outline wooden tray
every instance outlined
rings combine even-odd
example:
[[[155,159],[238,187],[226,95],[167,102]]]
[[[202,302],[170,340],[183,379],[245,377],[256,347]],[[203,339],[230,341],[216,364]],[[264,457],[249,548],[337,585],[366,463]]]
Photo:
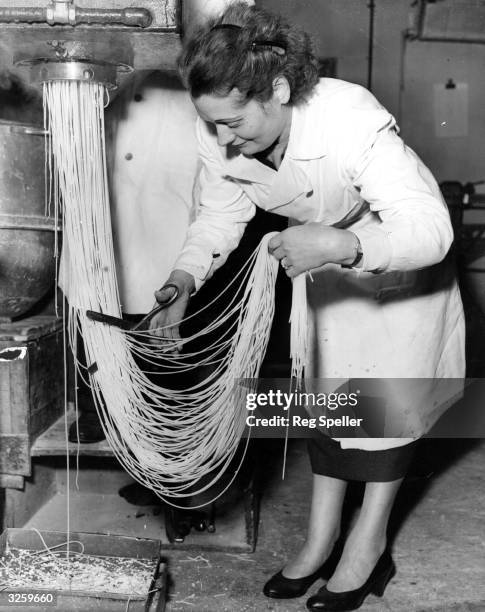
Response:
[[[156,560],[156,569],[147,595],[143,598],[113,593],[73,591],[56,591],[57,599],[56,605],[22,605],[21,609],[25,612],[41,611],[86,612],[90,611],[109,612],[116,612],[127,609],[131,612],[164,612],[165,606],[166,568],[161,558],[161,543],[157,540],[153,540],[111,535],[71,532],[68,539],[82,542],[85,553],[101,556],[119,557]],[[0,556],[4,555],[7,544],[12,548],[36,551],[44,548],[37,532],[33,530],[11,528],[5,530],[0,538]],[[25,593],[43,593],[42,589],[37,590],[12,588],[0,590],[0,611],[12,610],[12,605],[8,605],[8,594]],[[42,536],[49,547],[65,543],[68,538],[65,532],[41,531]],[[46,594],[53,591],[43,590]]]

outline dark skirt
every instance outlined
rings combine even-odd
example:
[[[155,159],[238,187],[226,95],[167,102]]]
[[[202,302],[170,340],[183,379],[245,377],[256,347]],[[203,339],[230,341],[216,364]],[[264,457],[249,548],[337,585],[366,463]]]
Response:
[[[339,443],[324,435],[319,432],[314,432],[312,437],[308,441],[308,449],[313,473],[343,480],[351,480],[369,482],[389,482],[405,477],[415,452],[417,441],[406,445],[390,449],[373,451],[356,449],[342,449]]]

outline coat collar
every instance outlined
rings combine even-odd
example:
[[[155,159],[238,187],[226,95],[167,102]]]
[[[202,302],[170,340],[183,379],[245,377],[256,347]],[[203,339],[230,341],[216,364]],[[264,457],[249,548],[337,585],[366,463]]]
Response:
[[[267,205],[273,208],[289,203],[302,195],[312,191],[312,184],[303,166],[289,155],[285,155],[278,172],[255,159],[239,155],[227,161],[225,168],[226,176],[235,179],[241,183],[257,183],[261,185],[266,195],[264,199]],[[266,206],[262,200],[261,205]]]
[[[226,157],[224,169],[226,176],[242,181],[252,183],[269,184],[273,183],[275,172],[273,169],[263,164],[254,158],[245,156],[239,153],[231,157]]]
[[[327,152],[324,132],[321,128],[324,117],[323,116],[320,91],[317,89],[310,99],[306,102],[293,108],[290,135],[287,151],[287,155],[293,159],[298,160],[307,160],[318,159],[325,156]]]

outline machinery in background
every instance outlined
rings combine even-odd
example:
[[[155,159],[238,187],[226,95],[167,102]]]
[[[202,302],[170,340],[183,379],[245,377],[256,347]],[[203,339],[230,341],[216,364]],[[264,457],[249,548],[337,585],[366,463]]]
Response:
[[[483,264],[485,237],[485,195],[479,187],[485,184],[485,179],[463,184],[457,181],[445,181],[441,183],[440,187],[449,209],[455,235],[455,249],[459,268],[462,274],[473,272],[478,273],[485,273],[485,268]]]
[[[188,0],[182,4],[179,0],[129,0],[105,0],[15,0],[5,7],[0,1],[0,76],[26,90],[51,80],[78,80],[105,83],[112,98],[135,70],[150,70],[175,71],[182,31],[202,19],[207,2]],[[1,122],[0,127],[0,168],[2,172],[2,184],[0,188],[0,260],[2,264],[2,288],[0,292],[0,316],[7,320],[24,315],[54,284],[54,222],[45,209],[45,157],[41,125],[28,125],[20,118],[21,123]],[[39,93],[36,102],[36,113],[39,123],[43,115]],[[4,104],[0,88],[0,107]]]
[[[53,79],[85,80],[103,82],[113,91],[136,69],[160,69],[173,70],[180,47],[180,17],[178,0],[141,0],[137,6],[124,7],[124,0],[80,0],[76,3],[71,0],[16,0],[0,7],[0,70],[9,76],[5,80],[28,87]],[[54,220],[46,210],[45,159],[44,133],[41,125],[27,125],[20,117],[20,121],[0,121],[0,168],[2,175],[0,190],[0,256],[2,281],[0,292],[0,318],[7,321],[25,315],[54,285],[55,274],[54,245],[55,241]],[[40,94],[36,104],[41,107]],[[37,111],[38,120],[42,115]]]
[[[474,0],[441,0],[437,2],[433,0],[420,0],[413,32],[420,40],[480,43],[485,43],[485,3]]]
[[[0,6],[0,30],[2,34],[0,48],[0,62],[7,67],[13,67],[28,80],[37,82],[57,78],[100,81],[114,87],[132,70],[174,70],[180,47],[181,24],[179,2],[175,0],[140,0],[126,8],[124,0],[50,0],[15,0],[16,6]]]
[[[46,215],[45,192],[45,151],[44,132],[42,127],[14,122],[0,120],[0,298],[0,320],[7,321],[21,316],[30,311],[41,298],[54,288],[55,272],[54,246],[55,242],[55,219]]]

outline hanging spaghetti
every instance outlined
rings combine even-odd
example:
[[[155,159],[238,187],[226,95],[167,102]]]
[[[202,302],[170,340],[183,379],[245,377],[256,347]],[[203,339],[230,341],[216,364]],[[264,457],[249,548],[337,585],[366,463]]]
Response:
[[[62,205],[63,235],[63,265],[61,274],[69,305],[69,334],[71,345],[75,345],[77,330],[83,335],[88,363],[96,363],[98,369],[89,373],[90,383],[105,434],[115,455],[133,477],[163,498],[191,497],[206,490],[220,478],[235,455],[245,424],[246,407],[243,400],[247,390],[236,381],[256,378],[266,349],[274,310],[275,281],[279,263],[267,252],[267,243],[271,235],[267,235],[232,283],[237,290],[214,321],[183,340],[187,350],[199,339],[212,338],[200,348],[179,354],[173,350],[174,342],[153,344],[153,336],[142,332],[130,332],[89,320],[85,311],[94,310],[120,318],[121,310],[114,261],[107,180],[104,128],[105,88],[100,84],[76,81],[53,81],[44,84],[44,99],[52,158],[52,192],[57,212]],[[172,372],[189,374],[202,365],[206,368],[206,377],[189,387],[165,386],[162,379]],[[302,359],[300,350],[297,369],[301,375]],[[88,376],[84,367],[78,364],[80,375]],[[153,375],[153,364],[159,371]]]

